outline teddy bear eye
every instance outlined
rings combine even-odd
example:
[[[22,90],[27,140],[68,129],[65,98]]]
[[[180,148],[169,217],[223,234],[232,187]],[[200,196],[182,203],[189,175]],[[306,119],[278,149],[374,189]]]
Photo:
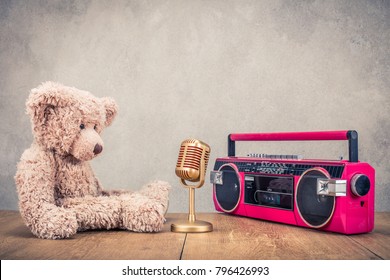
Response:
[[[80,129],[85,129],[85,125],[84,124],[80,124]]]
[[[95,123],[94,128],[95,131],[97,129],[97,125]]]

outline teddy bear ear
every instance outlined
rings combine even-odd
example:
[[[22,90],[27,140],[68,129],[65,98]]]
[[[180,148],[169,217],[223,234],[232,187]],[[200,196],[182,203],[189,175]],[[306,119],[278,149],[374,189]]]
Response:
[[[44,123],[47,119],[49,114],[57,107],[62,107],[72,104],[72,99],[66,93],[66,87],[61,84],[54,82],[44,82],[36,88],[32,89],[28,98],[26,102],[26,113],[30,116],[34,126],[38,126]]]
[[[105,126],[107,126],[111,125],[111,124],[114,119],[116,115],[118,110],[118,106],[114,99],[113,99],[109,97],[105,97],[101,98],[103,105],[104,106],[106,115]]]

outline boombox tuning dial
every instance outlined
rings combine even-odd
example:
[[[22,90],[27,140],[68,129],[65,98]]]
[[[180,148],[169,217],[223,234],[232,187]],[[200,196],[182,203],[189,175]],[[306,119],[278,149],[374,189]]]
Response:
[[[369,192],[370,188],[370,180],[367,175],[361,174],[357,174],[353,176],[351,182],[351,190],[354,195],[359,196],[359,197],[364,196]]]

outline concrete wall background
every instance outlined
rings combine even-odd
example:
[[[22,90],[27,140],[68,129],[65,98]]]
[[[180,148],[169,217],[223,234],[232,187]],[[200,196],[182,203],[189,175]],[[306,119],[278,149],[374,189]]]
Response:
[[[24,149],[30,146],[32,139],[30,124],[24,105],[30,89],[47,80],[54,80],[89,91],[98,96],[113,96],[120,106],[120,112],[113,125],[104,132],[105,152],[93,162],[94,170],[106,188],[120,188],[137,189],[151,179],[168,180],[172,185],[170,212],[187,212],[187,190],[180,187],[174,170],[181,141],[189,137],[199,138],[209,144],[212,150],[209,166],[213,165],[216,157],[226,155],[226,136],[232,132],[296,131],[355,129],[359,132],[360,159],[373,165],[377,170],[376,207],[377,211],[390,211],[389,137],[390,133],[390,47],[390,6],[389,1],[192,1],[0,1],[0,209],[17,209],[17,197],[13,178],[17,163]],[[336,157],[341,154],[347,156],[345,143],[237,143],[238,153],[298,153],[310,157]],[[213,211],[211,184],[207,184],[197,191],[197,212]]]

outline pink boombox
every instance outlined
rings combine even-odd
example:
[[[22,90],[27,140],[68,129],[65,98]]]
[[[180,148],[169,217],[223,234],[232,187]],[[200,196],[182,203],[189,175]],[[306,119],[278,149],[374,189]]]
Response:
[[[305,227],[346,234],[366,233],[372,231],[374,226],[375,170],[367,163],[358,161],[358,135],[356,131],[325,131],[321,132],[292,132],[274,133],[232,134],[228,135],[228,157],[217,158],[213,169],[210,173],[210,179],[213,186],[213,198],[216,210],[226,213]],[[278,155],[252,154],[245,157],[235,157],[235,141],[318,141],[336,140],[348,140],[349,160],[308,160],[295,155]]]

